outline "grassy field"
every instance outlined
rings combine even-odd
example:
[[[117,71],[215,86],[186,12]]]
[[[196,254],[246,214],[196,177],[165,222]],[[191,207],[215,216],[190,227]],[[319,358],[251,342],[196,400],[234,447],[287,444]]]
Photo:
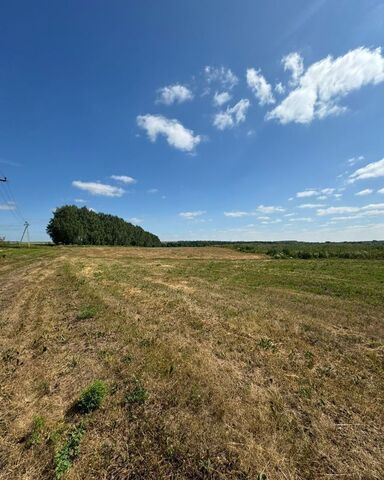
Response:
[[[183,479],[341,479],[384,479],[383,447],[384,267],[383,260],[319,259],[314,260],[282,259],[220,247],[186,248],[37,247],[29,249],[4,249],[0,251],[0,480],[66,479],[70,480]]]

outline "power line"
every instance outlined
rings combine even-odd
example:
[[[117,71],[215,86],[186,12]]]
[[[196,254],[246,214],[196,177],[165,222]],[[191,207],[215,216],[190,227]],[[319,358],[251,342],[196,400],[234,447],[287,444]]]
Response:
[[[29,229],[28,231],[29,224],[24,217],[16,201],[12,191],[10,187],[8,178],[0,171],[1,178],[0,176],[0,181],[2,186],[0,189],[0,193],[5,203],[5,210],[10,211],[13,216],[16,220],[16,221],[24,224],[24,230],[22,236],[22,240],[26,232],[28,241],[28,247],[30,243],[29,236]]]
[[[21,220],[25,222],[26,220],[23,214],[23,213],[17,203],[13,194],[13,192],[11,188],[11,185],[8,180],[5,184],[7,193],[11,201],[11,202],[15,207],[16,212],[19,216]]]

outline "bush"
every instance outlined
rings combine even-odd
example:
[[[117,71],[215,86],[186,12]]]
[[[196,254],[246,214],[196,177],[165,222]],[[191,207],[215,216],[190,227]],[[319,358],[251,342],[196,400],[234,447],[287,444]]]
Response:
[[[77,403],[77,408],[80,412],[84,413],[88,413],[98,409],[101,405],[104,399],[107,394],[107,385],[103,381],[97,380],[82,391],[79,399]]]

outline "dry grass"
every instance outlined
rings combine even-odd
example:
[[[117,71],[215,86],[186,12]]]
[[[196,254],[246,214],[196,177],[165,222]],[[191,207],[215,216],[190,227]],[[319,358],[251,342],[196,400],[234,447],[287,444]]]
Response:
[[[256,479],[264,472],[269,480],[335,478],[384,479],[382,442],[383,434],[383,270],[381,262],[269,260],[223,248],[158,248],[50,248],[36,253],[8,254],[1,264],[0,317],[1,338],[0,419],[0,479],[53,479],[55,454],[76,425],[84,428],[79,454],[64,479]],[[74,407],[81,391],[98,378],[107,384],[109,393],[99,410],[82,415]],[[38,433],[34,432],[37,417],[44,419]]]

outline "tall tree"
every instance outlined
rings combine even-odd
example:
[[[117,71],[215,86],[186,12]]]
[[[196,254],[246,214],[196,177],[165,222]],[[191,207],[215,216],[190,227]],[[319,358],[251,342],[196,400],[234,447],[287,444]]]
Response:
[[[147,246],[151,247],[156,246],[161,246],[161,242],[157,236],[116,216],[107,214],[94,212],[85,207],[81,208],[71,205],[66,205],[56,209],[53,216],[47,226],[47,232],[54,243],[59,244],[98,245],[128,245]]]

